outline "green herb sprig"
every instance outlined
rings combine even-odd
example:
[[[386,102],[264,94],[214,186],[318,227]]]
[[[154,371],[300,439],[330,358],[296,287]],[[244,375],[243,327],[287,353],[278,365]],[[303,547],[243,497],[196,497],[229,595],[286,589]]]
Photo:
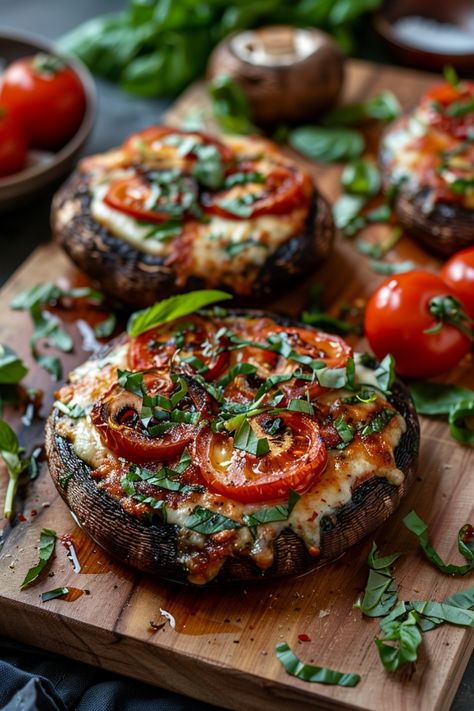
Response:
[[[411,511],[408,515],[404,517],[403,523],[411,532],[415,534],[424,553],[428,560],[439,570],[443,573],[450,575],[464,575],[474,570],[474,529],[470,524],[466,524],[459,530],[457,540],[459,553],[466,559],[467,563],[463,565],[446,564],[441,558],[430,543],[428,535],[428,525],[417,515],[415,511]]]

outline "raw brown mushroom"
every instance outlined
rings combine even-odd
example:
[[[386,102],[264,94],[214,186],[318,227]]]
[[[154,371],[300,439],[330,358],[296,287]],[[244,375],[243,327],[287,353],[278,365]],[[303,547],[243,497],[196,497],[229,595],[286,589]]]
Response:
[[[341,92],[344,76],[344,57],[338,45],[324,32],[314,29],[300,29],[287,26],[273,26],[236,34],[222,41],[212,53],[208,66],[208,75],[211,79],[221,75],[231,76],[244,91],[251,105],[254,122],[261,124],[270,124],[311,120],[336,102]]]

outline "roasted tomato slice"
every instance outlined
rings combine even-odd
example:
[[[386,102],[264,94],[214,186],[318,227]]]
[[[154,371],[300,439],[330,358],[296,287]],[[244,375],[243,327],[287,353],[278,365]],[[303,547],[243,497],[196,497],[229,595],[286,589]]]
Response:
[[[209,381],[217,378],[226,366],[229,360],[229,354],[225,349],[225,340],[217,337],[217,328],[210,319],[204,319],[197,315],[193,315],[160,326],[145,333],[134,339],[130,345],[128,357],[131,370],[142,370],[154,367],[161,368],[168,365],[172,357],[174,366],[192,374],[202,369],[202,376]]]
[[[222,432],[213,433],[210,427],[203,428],[197,436],[195,448],[196,458],[201,470],[201,474],[211,491],[222,494],[237,501],[248,503],[287,499],[290,489],[302,493],[318,481],[328,460],[326,447],[320,435],[318,424],[302,413],[287,411],[276,415],[262,414],[251,418],[250,423],[257,437],[267,439],[270,449],[268,453],[258,457],[234,447],[234,435]],[[275,430],[275,434],[269,434]]]
[[[91,412],[91,420],[98,431],[103,444],[115,453],[133,462],[163,461],[180,454],[186,445],[195,437],[196,425],[185,423],[172,423],[169,429],[156,436],[151,436],[140,417],[142,406],[142,398],[135,394],[128,392],[116,382],[94,406]],[[152,395],[159,394],[169,396],[174,387],[174,383],[164,375],[154,371],[147,374],[144,378],[148,393]],[[192,409],[203,413],[209,409],[209,396],[193,383],[188,391],[187,402],[180,402],[180,409],[187,410]]]
[[[429,124],[439,130],[450,134],[462,140],[466,139],[474,128],[474,82],[461,81],[457,87],[447,83],[438,85],[429,90],[424,96],[420,105],[425,117]]]
[[[294,168],[283,166],[276,166],[264,175],[246,168],[240,175],[248,175],[249,179],[238,184],[232,185],[233,172],[227,176],[226,181],[232,186],[216,192],[205,192],[202,196],[202,204],[205,212],[222,217],[235,220],[253,218],[264,215],[277,214],[286,214],[298,207],[307,206],[312,189],[309,176],[304,172]],[[252,175],[259,175],[259,180],[252,180]]]
[[[111,182],[103,200],[108,206],[125,213],[137,219],[159,224],[171,220],[180,221],[186,218],[193,217],[193,210],[197,204],[198,189],[196,181],[191,177],[178,174],[174,171],[160,171],[144,175],[136,175],[119,179]]]
[[[199,149],[193,148],[193,141],[195,146],[213,146],[217,148],[222,161],[225,163],[232,162],[233,154],[229,148],[216,139],[202,132],[192,132],[170,127],[160,126],[152,126],[133,134],[123,143],[123,149],[131,161],[156,160],[164,167],[175,167],[178,160],[182,167],[187,167],[197,159]]]

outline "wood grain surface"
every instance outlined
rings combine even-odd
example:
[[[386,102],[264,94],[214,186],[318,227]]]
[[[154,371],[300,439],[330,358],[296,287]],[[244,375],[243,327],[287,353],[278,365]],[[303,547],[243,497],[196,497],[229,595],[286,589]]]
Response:
[[[437,711],[449,707],[473,646],[472,632],[447,625],[425,634],[417,663],[391,675],[382,668],[373,639],[379,632],[378,621],[365,619],[352,607],[367,579],[366,558],[372,539],[362,542],[333,564],[299,578],[205,589],[180,586],[141,575],[108,558],[76,525],[54,489],[44,462],[37,480],[21,490],[16,508],[26,520],[0,521],[0,633],[80,660],[233,709],[352,709]],[[474,452],[450,440],[446,423],[423,418],[419,477],[399,510],[374,536],[384,554],[402,550],[405,554],[394,570],[401,599],[441,599],[472,584],[472,577],[457,579],[442,575],[423,558],[412,535],[401,524],[402,517],[413,508],[429,523],[432,541],[443,558],[457,562],[456,535],[461,525],[473,518],[473,482]],[[52,405],[54,385],[47,374],[30,361],[28,343],[31,327],[27,314],[9,311],[9,303],[14,294],[38,282],[85,283],[57,247],[50,243],[36,251],[3,289],[0,310],[0,342],[12,346],[31,366],[26,385],[44,389],[43,417]],[[326,286],[326,295],[335,312],[339,303],[361,303],[382,278],[370,270],[367,259],[358,254],[351,242],[339,237],[332,257],[313,279]],[[405,107],[412,105],[434,77],[404,70],[353,62],[348,70],[346,99],[352,101],[368,97],[383,89],[392,89]],[[274,655],[275,643],[285,640],[304,661],[362,675],[357,688],[337,688],[302,682],[288,676]],[[39,533],[43,526],[72,537],[82,570],[76,574],[60,542],[49,573],[38,585],[20,593],[20,584],[28,568],[36,562]],[[188,90],[169,117],[175,122],[206,111],[206,99],[202,86]],[[76,342],[75,353],[62,357],[65,372],[86,358],[75,321],[77,317],[90,319],[92,315],[70,311],[59,313]],[[5,412],[27,450],[42,442],[43,420],[37,419],[28,428],[21,424],[19,411]],[[438,263],[405,237],[389,259],[412,259],[421,266],[436,267]],[[323,193],[332,200],[337,198],[340,167],[312,166]],[[271,305],[287,313],[298,314],[305,303],[310,285],[309,281]],[[474,371],[470,356],[448,379],[474,387]],[[72,589],[67,599],[40,603],[40,592],[63,585]],[[6,491],[6,474],[3,466],[0,472],[0,499]],[[177,625],[174,629],[160,611],[171,612]],[[302,632],[312,641],[297,641]]]

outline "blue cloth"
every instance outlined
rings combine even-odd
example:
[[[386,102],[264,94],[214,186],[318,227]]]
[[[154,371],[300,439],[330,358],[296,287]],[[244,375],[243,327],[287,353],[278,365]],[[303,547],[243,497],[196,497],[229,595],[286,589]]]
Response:
[[[11,641],[0,639],[0,708],[4,711],[150,711],[191,711],[218,711],[217,707],[110,673],[100,669]]]

